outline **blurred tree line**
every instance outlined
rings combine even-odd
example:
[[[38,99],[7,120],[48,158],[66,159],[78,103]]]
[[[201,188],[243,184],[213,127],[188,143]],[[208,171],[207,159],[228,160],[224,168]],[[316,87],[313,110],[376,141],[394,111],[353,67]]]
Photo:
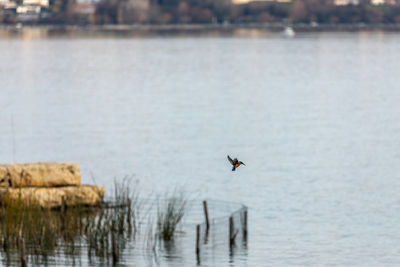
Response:
[[[400,23],[400,0],[395,4],[374,6],[366,0],[357,5],[349,5],[341,6],[335,5],[333,0],[294,0],[288,3],[281,3],[269,1],[257,1],[244,4],[235,4],[230,0],[101,0],[95,4],[95,15],[85,23],[106,24],[132,24],[136,23],[153,24],[192,24],[229,23],[274,23],[278,22],[307,23],[314,22],[324,24],[351,23]],[[52,4],[52,18],[47,22],[72,23],[77,22],[73,7],[77,0],[50,0]]]
[[[283,3],[264,1],[258,1],[245,4],[233,4],[231,0],[114,0],[102,0],[97,4],[96,15],[98,23],[153,23],[157,24],[200,23],[262,23],[281,22],[286,21],[296,23],[308,23],[313,22],[329,24],[332,23],[400,23],[400,4],[394,5],[383,5],[379,6],[371,5],[367,0],[358,5],[336,6],[332,0],[295,0],[290,3]],[[138,2],[149,2],[140,6]]]

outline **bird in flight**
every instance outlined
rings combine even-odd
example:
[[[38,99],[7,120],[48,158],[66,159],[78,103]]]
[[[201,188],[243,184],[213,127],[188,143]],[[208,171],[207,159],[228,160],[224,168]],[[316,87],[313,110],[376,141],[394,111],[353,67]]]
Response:
[[[237,170],[235,169],[237,168],[241,165],[244,164],[242,165],[246,165],[242,162],[237,160],[239,159],[235,158],[232,160],[228,154],[227,157],[230,163],[233,165],[232,170],[233,171]]]

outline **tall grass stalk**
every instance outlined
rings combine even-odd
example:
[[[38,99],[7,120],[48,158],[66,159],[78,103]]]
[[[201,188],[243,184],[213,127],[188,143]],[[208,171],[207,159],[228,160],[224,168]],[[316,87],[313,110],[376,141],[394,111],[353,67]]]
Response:
[[[165,241],[169,241],[173,239],[177,226],[181,221],[184,215],[187,204],[187,200],[183,193],[176,190],[171,196],[167,196],[165,203],[158,206],[157,223],[159,236]]]

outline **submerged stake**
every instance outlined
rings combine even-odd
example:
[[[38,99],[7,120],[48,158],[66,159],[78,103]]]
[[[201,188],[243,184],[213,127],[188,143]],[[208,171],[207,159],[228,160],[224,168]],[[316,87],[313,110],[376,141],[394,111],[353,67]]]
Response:
[[[111,232],[112,246],[112,251],[113,261],[113,265],[117,264],[119,260],[118,250],[116,242],[114,229],[113,228]]]
[[[196,230],[196,253],[199,254],[200,250],[200,225],[197,225]]]
[[[243,237],[245,241],[247,241],[247,237],[248,227],[247,223],[248,213],[246,209],[244,212],[244,216],[243,231]]]
[[[209,222],[208,209],[207,205],[207,201],[203,201],[203,205],[205,217],[206,225],[206,231],[208,232],[210,226]]]
[[[20,249],[20,253],[21,267],[26,267],[27,265],[25,254],[25,250],[24,237],[23,239],[22,234],[20,231],[19,241]]]

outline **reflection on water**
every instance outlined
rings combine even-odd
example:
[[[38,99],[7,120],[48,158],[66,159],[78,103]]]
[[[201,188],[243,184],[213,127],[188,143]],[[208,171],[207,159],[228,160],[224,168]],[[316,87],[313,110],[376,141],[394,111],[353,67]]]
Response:
[[[33,27],[27,26],[20,28],[11,26],[0,28],[0,39],[17,38],[17,39],[28,40],[52,38],[101,38],[145,38],[154,37],[158,38],[163,37],[209,37],[231,37],[233,36],[247,38],[257,38],[267,36],[274,32],[282,31],[281,26],[266,28],[249,28],[233,27],[209,26],[205,25],[179,26],[168,25],[162,26],[143,26],[116,26],[109,28],[107,26],[99,27],[69,27],[53,26]]]
[[[123,266],[128,264],[156,266],[165,265],[177,266],[194,265],[194,246],[196,239],[193,227],[197,225],[202,228],[200,247],[200,253],[196,254],[198,264],[205,263],[223,263],[225,257],[229,255],[229,262],[234,262],[236,257],[245,259],[246,242],[241,233],[243,226],[242,220],[243,212],[246,208],[240,204],[216,201],[208,201],[212,218],[210,231],[204,232],[202,205],[200,201],[190,201],[185,203],[188,207],[184,212],[184,223],[180,222],[172,239],[167,239],[163,232],[165,227],[170,227],[177,213],[173,210],[180,206],[173,199],[157,200],[157,207],[145,199],[139,199],[133,194],[131,199],[117,190],[115,202],[106,202],[100,207],[65,207],[60,210],[47,210],[35,205],[24,206],[20,201],[7,201],[7,205],[0,208],[0,252],[3,266],[15,266],[24,261],[33,266],[112,266]],[[228,230],[227,223],[229,218],[233,219],[235,235],[235,243],[227,249],[229,242],[226,234]],[[164,220],[161,214],[169,212],[168,221]],[[207,237],[212,240],[206,241]],[[143,214],[145,210],[149,211]]]
[[[134,173],[144,191],[155,195],[177,185],[183,185],[191,196],[202,199],[207,197],[240,202],[249,206],[249,238],[247,252],[229,253],[229,247],[207,252],[203,266],[258,266],[263,265],[280,266],[295,265],[396,266],[400,260],[398,249],[400,218],[397,213],[400,203],[399,192],[400,126],[398,71],[400,65],[398,45],[400,37],[397,33],[299,33],[292,39],[283,39],[280,34],[267,33],[253,38],[224,37],[150,38],[120,38],[110,35],[106,38],[41,38],[29,41],[18,38],[0,38],[0,148],[0,162],[12,162],[13,138],[10,120],[14,117],[16,159],[21,162],[69,160],[79,162],[85,183],[93,183],[92,176],[110,191],[110,179]],[[179,256],[167,258],[160,256],[159,262],[161,266],[193,265],[196,261],[193,245],[189,246],[174,244]],[[235,172],[230,171],[227,153],[241,158],[247,165]],[[145,262],[142,257],[127,249],[131,262]]]

